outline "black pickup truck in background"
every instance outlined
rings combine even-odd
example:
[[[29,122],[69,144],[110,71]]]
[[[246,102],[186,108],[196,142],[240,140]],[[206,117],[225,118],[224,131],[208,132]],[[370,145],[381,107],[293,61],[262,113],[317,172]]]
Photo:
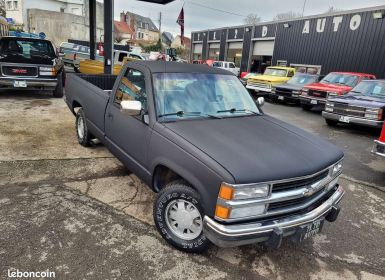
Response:
[[[283,237],[291,236],[292,240],[301,241],[311,237],[320,231],[325,220],[332,222],[336,220],[340,210],[338,204],[344,194],[344,190],[337,182],[342,169],[343,153],[333,145],[304,131],[264,114],[261,109],[263,98],[255,102],[235,75],[225,70],[199,65],[165,62],[138,61],[126,63],[119,76],[68,74],[65,99],[69,108],[76,116],[76,130],[79,143],[87,147],[93,138],[98,138],[131,171],[137,175],[158,194],[153,211],[156,227],[165,240],[177,248],[189,252],[200,252],[206,249],[211,242],[219,246],[234,246],[263,242],[274,248],[280,247]]]
[[[61,58],[56,52],[52,43],[48,40],[36,38],[7,36],[9,37],[0,37],[0,89],[4,89],[43,90],[52,91],[54,97],[63,97],[63,90],[65,82],[65,74],[64,65]]]

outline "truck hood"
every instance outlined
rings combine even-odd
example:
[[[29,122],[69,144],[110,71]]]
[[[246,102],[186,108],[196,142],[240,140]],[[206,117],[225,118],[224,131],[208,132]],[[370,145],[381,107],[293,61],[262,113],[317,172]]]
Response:
[[[345,85],[328,84],[318,83],[314,83],[303,87],[306,88],[314,90],[326,91],[333,92],[348,92],[353,88]]]
[[[53,65],[54,63],[55,58],[50,58],[37,56],[33,56],[29,58],[21,56],[11,55],[2,54],[1,56],[0,54],[0,63],[7,63],[24,64],[28,64],[47,65]],[[22,64],[18,66],[22,67]]]
[[[361,95],[355,95],[349,94],[347,95],[338,97],[330,98],[329,97],[329,101],[334,102],[344,103],[349,105],[365,107],[366,108],[378,108],[385,107],[385,100],[384,98],[380,98],[372,97]]]
[[[298,177],[313,174],[333,164],[343,157],[343,152],[330,143],[300,129],[268,116],[251,116],[234,118],[181,121],[163,124],[169,129],[212,158],[232,175],[236,183],[240,184],[270,181]]]
[[[276,86],[277,89],[281,89],[294,90],[298,91],[302,89],[304,87],[303,83],[302,85],[291,84],[285,83],[283,84],[278,85],[280,86]]]
[[[270,82],[283,82],[287,80],[289,78],[285,77],[281,77],[268,75],[258,75],[260,76],[255,76],[250,78],[250,79],[255,81]]]

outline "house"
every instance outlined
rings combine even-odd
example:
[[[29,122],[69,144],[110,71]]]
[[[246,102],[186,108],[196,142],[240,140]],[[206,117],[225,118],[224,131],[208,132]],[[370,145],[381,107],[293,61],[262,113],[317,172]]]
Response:
[[[28,31],[29,27],[28,20],[28,9],[38,9],[71,14],[79,16],[84,16],[86,4],[86,0],[4,0],[6,12],[6,16],[15,26]]]
[[[162,35],[162,43],[167,46],[170,47],[172,42],[173,42],[174,38],[172,34],[169,32],[163,32]]]
[[[180,35],[177,35],[171,44],[171,48],[179,48],[181,47],[186,49],[190,49],[191,42],[190,38],[186,37],[184,37],[184,42],[183,47],[181,43],[181,39]]]
[[[138,41],[150,41],[155,42],[159,40],[159,30],[157,27],[149,17],[145,17],[134,13],[129,12],[125,12],[123,11],[120,15],[120,22],[124,22],[129,25],[130,28],[134,31],[135,31],[135,37],[134,39]]]
[[[115,33],[115,40],[117,43],[126,44],[131,40],[135,39],[135,32],[126,22],[118,21],[114,21]]]

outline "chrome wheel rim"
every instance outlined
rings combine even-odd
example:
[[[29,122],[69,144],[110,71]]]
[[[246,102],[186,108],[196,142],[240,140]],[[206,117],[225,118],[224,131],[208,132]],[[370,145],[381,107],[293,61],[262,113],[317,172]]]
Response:
[[[83,139],[84,135],[84,121],[83,117],[79,117],[78,119],[77,128],[78,135],[80,139]]]
[[[165,213],[166,219],[166,223],[169,229],[178,237],[185,240],[192,240],[198,237],[201,233],[203,228],[203,224],[202,217],[199,211],[195,205],[183,199],[178,199],[171,202],[167,205]]]

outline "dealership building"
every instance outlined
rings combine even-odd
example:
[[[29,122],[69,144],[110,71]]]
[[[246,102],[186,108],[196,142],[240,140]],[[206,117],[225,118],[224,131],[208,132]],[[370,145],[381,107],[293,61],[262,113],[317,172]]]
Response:
[[[233,61],[243,71],[261,72],[266,66],[273,65],[300,67],[315,70],[322,75],[332,71],[339,71],[362,72],[375,74],[379,78],[385,78],[385,6],[376,7],[318,15],[283,21],[263,22],[254,26],[248,25],[229,27],[192,32],[191,39],[191,60],[203,60],[210,59],[224,61]]]

